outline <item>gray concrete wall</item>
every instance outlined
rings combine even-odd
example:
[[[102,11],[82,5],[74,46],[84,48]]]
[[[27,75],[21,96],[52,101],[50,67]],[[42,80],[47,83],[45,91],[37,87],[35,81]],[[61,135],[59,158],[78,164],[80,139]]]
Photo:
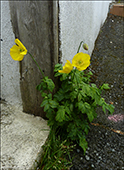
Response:
[[[61,59],[62,62],[65,63],[67,59],[71,61],[73,57],[76,53],[79,45],[82,40],[88,44],[89,48],[89,54],[91,55],[92,52],[94,48],[94,44],[101,27],[104,22],[106,18],[108,13],[109,5],[111,1],[59,1],[60,11],[59,17],[60,25],[60,38],[61,44],[60,49],[62,54]],[[80,51],[84,52],[83,49]]]
[[[1,97],[10,103],[14,105],[14,104],[18,104],[21,105],[22,103],[20,91],[20,85],[19,83],[20,79],[19,68],[19,64],[17,61],[13,61],[11,57],[10,56],[9,51],[10,49],[14,44],[15,37],[13,32],[12,29],[10,18],[9,2],[7,1],[1,1],[1,37],[3,41],[1,41]]]
[[[57,48],[54,43],[55,42],[57,41],[56,38],[58,29],[56,29],[55,24],[57,23],[56,19],[54,15],[56,16],[54,8],[55,4],[54,1],[24,1],[22,4],[22,1],[10,1],[10,10],[12,22],[13,30],[15,34],[15,36],[21,40],[28,50],[32,55],[45,75],[46,76],[53,78],[53,72],[54,66],[57,62],[58,55],[57,54]],[[41,101],[42,103],[42,99],[41,95],[39,91],[37,91],[36,87],[40,82],[43,77],[37,66],[28,53],[20,63],[20,71],[21,77],[20,82],[21,92],[23,107],[24,112],[31,113],[38,116],[45,117],[45,113],[43,113],[43,108],[40,107]]]

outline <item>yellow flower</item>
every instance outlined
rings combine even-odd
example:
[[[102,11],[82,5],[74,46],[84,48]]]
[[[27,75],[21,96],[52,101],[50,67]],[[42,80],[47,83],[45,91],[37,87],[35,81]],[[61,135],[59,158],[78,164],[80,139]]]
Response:
[[[73,58],[72,60],[72,64],[75,68],[76,66],[79,71],[84,70],[90,65],[90,56],[88,54],[80,52],[81,53],[77,53]]]
[[[15,41],[16,45],[12,45],[14,46],[10,49],[10,54],[13,60],[15,60],[19,61],[23,60],[25,54],[26,55],[27,54],[27,50],[23,44],[21,43],[19,39],[15,39]]]
[[[60,70],[57,72],[62,73],[70,73],[73,68],[73,67],[70,61],[68,59],[67,62],[66,62],[64,67],[63,65],[63,70]]]

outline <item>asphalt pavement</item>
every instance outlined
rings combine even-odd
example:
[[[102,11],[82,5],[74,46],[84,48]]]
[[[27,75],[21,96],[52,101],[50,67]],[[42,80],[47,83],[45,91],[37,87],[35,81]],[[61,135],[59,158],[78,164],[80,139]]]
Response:
[[[124,170],[124,26],[124,18],[119,16],[114,15],[109,13],[107,18],[104,24],[101,29],[98,37],[96,41],[94,50],[91,57],[91,64],[90,68],[93,72],[92,80],[98,87],[104,83],[109,83],[110,89],[106,91],[103,95],[107,103],[111,103],[115,106],[115,110],[112,115],[104,114],[100,108],[97,110],[98,116],[93,122],[90,126],[90,130],[87,137],[88,148],[84,157],[83,151],[78,145],[71,155],[74,156],[73,165],[70,170]]]

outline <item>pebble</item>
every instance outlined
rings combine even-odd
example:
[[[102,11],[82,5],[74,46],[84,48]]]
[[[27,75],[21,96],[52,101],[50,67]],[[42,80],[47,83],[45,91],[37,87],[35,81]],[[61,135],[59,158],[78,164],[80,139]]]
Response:
[[[90,166],[94,168],[94,165],[93,164]]]
[[[90,150],[89,146],[87,149],[88,150]]]
[[[77,150],[78,154],[80,151],[78,148]]]
[[[90,160],[90,157],[86,155],[86,157],[85,155],[86,160]]]
[[[81,157],[80,160],[83,160],[83,157]]]
[[[102,160],[97,160],[97,164],[98,163]]]
[[[112,152],[115,152],[115,149],[112,149]]]
[[[96,157],[97,156],[100,154],[96,153]]]

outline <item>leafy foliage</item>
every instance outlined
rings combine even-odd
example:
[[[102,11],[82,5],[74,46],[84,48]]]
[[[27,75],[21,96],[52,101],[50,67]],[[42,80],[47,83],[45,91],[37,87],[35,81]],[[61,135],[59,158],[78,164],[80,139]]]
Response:
[[[42,163],[40,163],[38,168],[39,168],[43,170],[69,170],[72,165],[72,159],[74,158],[71,158],[70,153],[74,148],[77,145],[73,145],[70,141],[70,143],[67,142],[67,140],[62,141],[60,140],[60,136],[55,137],[55,132],[53,128],[47,140],[45,145],[43,147],[44,152],[43,155],[41,162]],[[68,161],[67,159],[68,156]]]
[[[50,128],[55,130],[56,134],[56,135],[60,135],[62,140],[69,140],[76,141],[83,149],[85,154],[87,146],[88,146],[86,139],[86,135],[88,134],[89,127],[89,123],[93,121],[93,119],[97,116],[96,111],[97,106],[101,106],[104,113],[105,113],[108,109],[109,113],[113,113],[114,109],[114,107],[111,103],[110,105],[105,102],[105,101],[101,96],[103,90],[105,89],[109,89],[109,88],[108,84],[104,84],[99,88],[94,84],[90,82],[90,78],[92,74],[92,72],[90,71],[86,73],[87,72],[76,70],[78,69],[74,69],[68,74],[64,73],[59,73],[58,70],[62,69],[62,65],[58,63],[55,67],[54,71],[55,73],[55,77],[58,77],[60,82],[59,84],[59,88],[55,94],[51,94],[51,92],[53,92],[55,86],[52,80],[47,77],[45,77],[37,87],[37,88],[41,93],[42,97],[44,98],[41,107],[44,107],[44,110],[48,119],[48,124]]]

